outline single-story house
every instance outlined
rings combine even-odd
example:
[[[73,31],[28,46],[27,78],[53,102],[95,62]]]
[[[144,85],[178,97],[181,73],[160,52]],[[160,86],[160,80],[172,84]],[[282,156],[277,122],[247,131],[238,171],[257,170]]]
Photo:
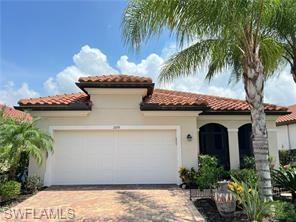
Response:
[[[295,104],[288,107],[289,114],[278,117],[276,121],[277,134],[278,138],[279,149],[296,149],[296,104]]]
[[[76,93],[20,100],[16,108],[28,112],[32,115],[42,118],[38,126],[51,134],[54,140],[54,153],[48,155],[42,167],[36,165],[34,160],[30,160],[29,175],[36,174],[43,178],[45,185],[110,184],[179,184],[178,168],[182,166],[189,167],[197,167],[197,154],[207,154],[217,156],[221,165],[227,168],[238,168],[242,157],[253,152],[250,140],[251,127],[250,122],[250,110],[248,104],[242,100],[154,88],[154,84],[150,78],[137,76],[123,75],[103,75],[99,76],[81,77],[76,84],[83,92]],[[287,114],[287,108],[269,104],[265,104],[265,108],[269,138],[269,152],[275,159],[278,165],[278,152],[275,120],[282,114]]]

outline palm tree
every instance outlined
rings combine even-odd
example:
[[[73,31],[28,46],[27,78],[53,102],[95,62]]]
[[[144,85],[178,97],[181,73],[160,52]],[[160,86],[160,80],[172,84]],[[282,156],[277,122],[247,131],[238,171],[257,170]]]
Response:
[[[291,68],[290,71],[293,77],[295,84],[296,82],[296,0],[283,0],[279,1],[276,7],[275,13],[272,20],[270,24],[271,30],[273,30],[278,41],[283,45],[285,52],[283,55],[284,60],[289,64]]]
[[[2,113],[0,116],[0,156],[3,161],[9,166],[8,169],[10,179],[15,179],[17,167],[20,160],[22,154],[26,154],[34,158],[38,164],[41,164],[43,160],[44,151],[47,152],[52,151],[52,138],[48,135],[35,126],[37,120],[30,121],[22,119],[18,119],[6,117],[5,118]]]
[[[275,70],[282,55],[282,47],[271,36],[265,27],[270,20],[272,0],[255,0],[251,1],[241,0],[188,0],[184,1],[176,0],[131,0],[126,8],[123,19],[123,35],[127,44],[136,49],[152,35],[159,34],[165,29],[170,30],[176,37],[180,48],[190,41],[191,45],[174,55],[163,65],[159,78],[163,82],[171,81],[180,76],[193,75],[204,62],[209,62],[206,78],[210,80],[216,74],[221,72],[223,68],[232,68],[233,77],[238,80],[243,78],[246,95],[246,99],[250,106],[251,112],[253,146],[259,183],[260,192],[263,199],[272,200],[272,190],[270,172],[268,161],[268,143],[266,123],[263,101],[263,90],[265,78]]]

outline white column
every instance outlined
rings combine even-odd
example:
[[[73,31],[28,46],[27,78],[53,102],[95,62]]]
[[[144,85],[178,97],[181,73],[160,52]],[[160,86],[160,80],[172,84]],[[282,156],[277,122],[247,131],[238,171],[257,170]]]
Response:
[[[230,167],[232,169],[238,169],[240,166],[239,150],[238,135],[238,129],[228,129],[228,133],[229,147]]]
[[[277,130],[275,129],[268,129],[268,138],[269,152],[269,156],[273,158],[275,162],[274,163],[276,168],[280,167],[279,166],[279,158],[278,149],[277,134]]]
[[[197,156],[196,159],[200,153],[200,148],[199,135],[199,127],[196,132],[198,132],[196,134],[197,142],[196,140],[197,144]]]

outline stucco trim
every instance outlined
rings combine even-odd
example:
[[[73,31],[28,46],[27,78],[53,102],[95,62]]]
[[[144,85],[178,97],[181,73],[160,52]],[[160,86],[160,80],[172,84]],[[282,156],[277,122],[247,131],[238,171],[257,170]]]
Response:
[[[30,111],[30,114],[34,116],[43,117],[60,117],[65,118],[77,117],[84,117],[89,115],[91,111]]]
[[[184,116],[189,117],[197,117],[202,112],[200,111],[186,111],[188,112],[180,111],[141,111],[141,113],[145,116],[173,116],[180,117]]]
[[[227,131],[230,132],[238,132],[238,129],[228,129],[227,127]]]
[[[85,88],[85,90],[89,93],[87,94],[94,95],[107,95],[105,94],[112,95],[118,95],[116,94],[125,95],[138,95],[145,96],[147,93],[147,89],[145,88]]]
[[[182,155],[181,132],[181,127],[177,125],[86,125],[82,126],[49,126],[49,131],[50,135],[54,138],[54,131],[73,130],[73,131],[78,130],[175,130],[176,132],[176,139],[177,155],[177,159],[176,180],[177,184],[181,184],[181,179],[180,179],[178,174],[178,170],[182,165]],[[52,185],[52,154],[53,153],[49,154],[46,161],[46,165],[44,177],[44,186],[48,186]]]

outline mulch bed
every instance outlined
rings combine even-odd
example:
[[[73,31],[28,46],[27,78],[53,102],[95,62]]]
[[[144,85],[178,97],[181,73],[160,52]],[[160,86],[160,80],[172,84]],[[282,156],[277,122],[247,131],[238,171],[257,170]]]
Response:
[[[197,199],[199,200],[195,200],[194,203],[195,206],[205,219],[208,222],[248,222],[248,220],[245,214],[239,209],[237,209],[233,216],[234,217],[226,218],[222,217],[219,213],[217,209],[214,201],[210,199]],[[276,222],[278,221],[273,218],[269,217],[263,220],[263,222]]]

